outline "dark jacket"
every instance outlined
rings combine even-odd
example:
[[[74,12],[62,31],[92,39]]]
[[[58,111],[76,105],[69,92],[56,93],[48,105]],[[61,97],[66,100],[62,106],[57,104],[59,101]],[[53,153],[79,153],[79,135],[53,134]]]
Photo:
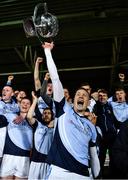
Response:
[[[111,138],[112,136],[116,136],[117,132],[115,125],[115,122],[116,120],[111,107],[108,103],[108,102],[105,104],[101,104],[98,100],[94,107],[94,112],[97,116],[97,119],[96,126],[99,126],[102,132],[103,136],[103,137],[108,136],[108,138]]]
[[[118,133],[115,141],[112,148],[112,161],[115,174],[115,177],[113,178],[124,179],[128,179],[128,120],[126,120],[126,121],[122,123],[120,129],[119,133]]]

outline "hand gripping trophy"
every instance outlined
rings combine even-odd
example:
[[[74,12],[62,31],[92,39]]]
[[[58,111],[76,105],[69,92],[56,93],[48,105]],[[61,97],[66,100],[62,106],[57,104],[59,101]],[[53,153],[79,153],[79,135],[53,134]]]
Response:
[[[38,37],[39,40],[42,44],[44,40],[45,39],[50,39],[56,36],[58,32],[58,22],[57,18],[50,13],[48,12],[47,5],[46,3],[40,3],[36,5],[34,11],[33,16],[28,18],[23,21],[23,27],[27,37],[34,37],[34,36]]]

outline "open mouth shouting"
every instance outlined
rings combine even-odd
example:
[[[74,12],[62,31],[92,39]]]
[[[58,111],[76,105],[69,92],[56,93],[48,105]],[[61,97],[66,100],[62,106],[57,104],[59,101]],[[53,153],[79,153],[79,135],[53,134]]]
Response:
[[[84,100],[81,98],[80,97],[77,101],[77,109],[79,110],[83,110],[84,104]]]

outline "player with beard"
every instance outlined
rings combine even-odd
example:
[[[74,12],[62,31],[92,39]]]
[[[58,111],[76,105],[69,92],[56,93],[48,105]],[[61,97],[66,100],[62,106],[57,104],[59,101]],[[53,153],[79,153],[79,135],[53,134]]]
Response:
[[[47,154],[48,154],[53,138],[53,114],[52,110],[48,107],[44,109],[42,115],[41,120],[39,120],[34,117],[33,116],[36,106],[38,99],[35,95],[34,92],[32,92],[33,102],[29,110],[27,117],[29,122],[32,126],[34,131],[34,142],[32,151],[31,162],[29,173],[29,178],[27,179],[45,179],[46,177],[46,175],[49,169],[49,164],[46,163]]]
[[[51,50],[53,47],[53,43],[49,43],[45,42],[42,46],[44,50],[46,56],[47,66],[49,71],[53,86],[53,96],[55,104],[56,110],[56,115],[57,125],[56,123],[54,138],[49,152],[47,161],[51,166],[48,179],[90,179],[89,174],[88,168],[90,163],[94,177],[98,177],[100,170],[100,166],[96,148],[96,136],[97,136],[95,127],[89,120],[85,118],[85,112],[87,108],[89,101],[89,95],[87,91],[83,88],[79,88],[75,93],[73,107],[65,100],[63,87],[61,82],[59,78],[57,70],[51,54]]]

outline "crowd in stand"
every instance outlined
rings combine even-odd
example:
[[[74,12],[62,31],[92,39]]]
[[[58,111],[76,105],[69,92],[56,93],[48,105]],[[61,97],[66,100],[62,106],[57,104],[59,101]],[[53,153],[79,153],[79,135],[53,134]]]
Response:
[[[38,57],[35,63],[34,78],[35,89],[31,92],[32,102],[28,97],[26,92],[22,90],[18,90],[14,91],[12,86],[13,76],[9,76],[8,79],[7,84],[3,87],[0,102],[0,179],[11,179],[48,180],[69,180],[96,179],[106,179],[106,170],[105,166],[106,158],[106,154],[109,158],[108,161],[107,178],[114,179],[128,179],[128,173],[128,106],[125,80],[125,76],[123,73],[119,73],[119,81],[116,85],[113,95],[110,97],[106,89],[98,89],[95,93],[91,93],[91,87],[89,82],[84,82],[77,88],[73,100],[71,97],[68,88],[63,86],[59,78],[58,72],[52,56],[53,43],[48,43],[46,42],[41,46],[45,53],[45,58]],[[44,59],[46,60],[48,71],[45,75],[42,85],[39,77],[40,65],[43,64]]]

